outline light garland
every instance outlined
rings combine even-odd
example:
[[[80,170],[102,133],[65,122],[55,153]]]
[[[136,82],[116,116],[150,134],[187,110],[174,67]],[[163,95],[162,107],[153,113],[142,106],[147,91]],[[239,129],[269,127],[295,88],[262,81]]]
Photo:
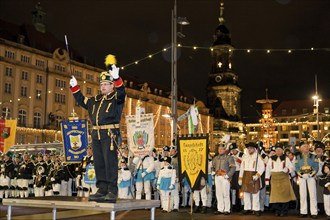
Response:
[[[275,48],[271,49],[271,48],[266,49],[256,48],[255,49],[249,48],[233,48],[235,49],[222,48],[206,47],[194,46],[178,44],[177,47],[182,48],[197,50],[201,49],[202,50],[208,50],[212,51],[217,50],[221,50],[229,52],[245,52],[249,54],[253,52],[263,52],[267,54],[271,54],[273,52],[284,52],[290,54],[294,52],[300,52],[317,51],[330,52],[330,48],[313,48],[315,47],[307,48],[296,49],[284,48]],[[147,56],[130,63],[127,64],[123,66],[121,66],[121,69],[125,69],[127,67],[135,64],[136,65],[140,63],[140,61],[143,61],[152,58],[152,57],[161,53],[168,50],[169,49],[173,47],[171,46],[168,47],[163,49]]]

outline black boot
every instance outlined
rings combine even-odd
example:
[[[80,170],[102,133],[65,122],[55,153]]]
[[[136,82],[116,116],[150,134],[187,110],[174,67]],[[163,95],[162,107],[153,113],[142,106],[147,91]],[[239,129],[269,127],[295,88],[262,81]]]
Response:
[[[116,203],[117,195],[116,195],[111,192],[107,192],[109,193],[105,196],[104,201],[105,202],[112,203]]]
[[[106,191],[102,191],[99,189],[96,193],[89,196],[89,201],[103,202],[102,201],[104,200],[106,195],[107,195]]]
[[[205,206],[203,206],[201,212],[203,214],[207,213],[207,207]]]
[[[195,206],[193,210],[193,213],[199,213],[200,211],[200,206]]]

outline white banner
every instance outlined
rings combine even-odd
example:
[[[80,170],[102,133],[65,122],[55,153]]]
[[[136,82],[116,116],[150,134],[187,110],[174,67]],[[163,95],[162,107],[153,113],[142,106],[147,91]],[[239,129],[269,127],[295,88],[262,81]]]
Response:
[[[154,132],[153,125],[154,127],[153,118],[153,114],[141,114],[139,118],[141,123],[137,123],[135,115],[132,115],[126,116],[127,134],[127,143],[129,148],[131,152],[133,152],[134,156],[137,156],[142,157],[149,153],[152,148],[154,148]]]

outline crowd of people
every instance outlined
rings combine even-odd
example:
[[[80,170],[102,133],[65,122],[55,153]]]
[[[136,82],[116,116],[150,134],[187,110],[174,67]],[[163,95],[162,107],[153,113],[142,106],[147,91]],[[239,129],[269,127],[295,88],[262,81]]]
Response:
[[[262,142],[252,143],[247,143],[241,151],[235,143],[220,144],[216,151],[208,155],[208,173],[204,176],[199,176],[195,189],[191,191],[187,179],[179,179],[178,152],[176,146],[165,146],[158,152],[153,148],[145,157],[134,157],[130,152],[127,146],[118,149],[118,199],[160,199],[162,212],[178,211],[180,207],[186,207],[193,204],[193,213],[206,213],[213,208],[215,216],[221,214],[228,215],[233,212],[239,212],[243,215],[252,214],[260,216],[262,212],[271,211],[277,216],[287,216],[289,209],[295,209],[301,218],[311,215],[312,219],[324,214],[330,219],[330,156],[329,151],[325,152],[325,146],[322,142],[316,141],[312,145],[304,142],[299,144],[299,148],[285,148],[283,144],[279,143],[267,150],[263,147]],[[95,184],[87,182],[88,176],[86,169],[87,165],[95,163],[90,145],[87,149],[87,154],[80,163],[66,163],[64,156],[51,152],[40,152],[36,155],[26,152],[22,154],[13,154],[9,152],[0,155],[0,198],[53,196],[54,195],[87,197],[96,193],[98,189]]]

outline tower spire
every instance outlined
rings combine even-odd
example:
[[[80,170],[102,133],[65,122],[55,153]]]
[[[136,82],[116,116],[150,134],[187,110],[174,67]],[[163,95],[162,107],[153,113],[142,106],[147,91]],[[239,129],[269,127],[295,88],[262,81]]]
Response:
[[[224,2],[223,1],[225,0],[220,0],[220,13],[219,22],[220,24],[224,24],[225,23],[224,14]]]

